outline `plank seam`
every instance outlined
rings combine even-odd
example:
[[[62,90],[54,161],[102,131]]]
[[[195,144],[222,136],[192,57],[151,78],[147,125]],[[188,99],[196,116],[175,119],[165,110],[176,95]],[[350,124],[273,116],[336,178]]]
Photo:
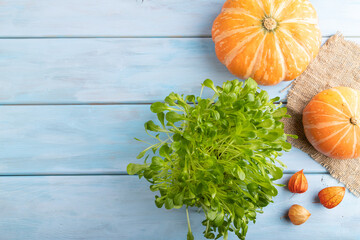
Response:
[[[100,173],[102,172],[96,173],[0,173],[0,177],[28,177],[35,176],[39,177],[44,176],[133,176],[138,177],[138,175],[130,175],[126,172],[124,171],[120,171],[118,172],[106,172]],[[304,174],[309,174],[313,175],[320,174],[328,174],[330,173],[324,170],[325,171],[318,171],[310,172],[304,171]],[[284,171],[284,175],[290,175],[296,173],[296,171]]]
[[[85,103],[0,103],[0,106],[95,106],[100,105],[98,106],[107,105],[150,105],[154,103],[155,101],[153,102],[108,102],[110,103],[102,102],[97,102],[91,103],[93,102]],[[287,104],[287,101],[276,101],[278,102],[274,102],[274,104]]]
[[[76,35],[70,36],[64,35],[61,35],[57,36],[0,36],[0,39],[149,39],[158,38],[181,39],[185,39],[190,38],[188,39],[199,38],[207,38],[211,39],[213,37],[210,35],[204,35],[190,36],[192,35],[184,36],[153,36],[100,36],[102,35],[96,36],[86,36]],[[345,38],[360,38],[360,35],[344,35]],[[330,37],[334,35],[325,35],[321,37],[324,38],[328,38]]]

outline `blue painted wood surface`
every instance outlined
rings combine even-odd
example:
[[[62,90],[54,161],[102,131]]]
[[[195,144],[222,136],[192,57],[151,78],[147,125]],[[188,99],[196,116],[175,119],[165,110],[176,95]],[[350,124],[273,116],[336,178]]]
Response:
[[[0,240],[17,239],[122,239],[177,240],[184,239],[187,230],[185,214],[182,209],[170,211],[156,208],[153,202],[154,194],[148,190],[148,184],[134,176],[126,176],[125,169],[127,163],[136,161],[135,156],[144,146],[132,137],[146,138],[143,131],[143,122],[155,118],[149,110],[149,103],[161,100],[171,91],[198,94],[201,82],[206,78],[211,78],[218,84],[226,80],[235,78],[216,59],[210,35],[212,21],[220,10],[223,0],[101,0],[55,0],[50,2],[45,0],[5,0],[0,2],[0,106],[0,166]],[[323,168],[299,150],[294,149],[281,158],[289,166],[281,183],[286,183],[293,172],[304,168],[309,182],[309,191],[305,194],[294,196],[284,188],[279,188],[279,195],[275,200],[249,229],[248,239],[360,239],[360,201],[347,191],[343,202],[336,209],[328,210],[315,202],[318,191],[327,186],[339,185]],[[360,2],[356,0],[311,0],[317,10],[324,39],[340,30],[352,41],[360,43]],[[303,204],[312,214],[308,222],[301,226],[293,226],[283,216],[293,203]],[[193,209],[190,215],[196,239],[203,239],[201,222],[202,214]],[[273,87],[263,87],[272,95],[286,99],[286,91],[281,91],[290,83],[283,83]]]
[[[0,89],[0,104],[46,104],[99,103],[149,103],[163,100],[167,94],[173,91],[186,94],[199,94],[202,82],[207,78],[212,79],[218,85],[227,80],[235,79],[216,58],[212,40],[208,38],[190,38],[186,39],[162,38],[141,39],[133,38],[130,39],[0,39],[0,71],[4,80]],[[275,86],[262,87],[273,97],[280,96],[282,100],[286,100],[286,87],[291,83],[283,82]],[[360,38],[348,38],[360,43]]]
[[[235,79],[216,58],[213,41],[207,38],[181,39],[158,38],[146,39],[131,39],[4,39],[0,39],[0,66],[0,70],[7,81],[0,90],[0,103],[12,104],[65,103],[139,103],[159,101],[164,99],[166,95],[173,91],[188,94],[199,94],[202,82],[207,78],[213,79],[215,83],[220,84],[224,81]],[[281,95],[285,98],[285,93],[280,93],[289,83],[285,82],[275,87],[264,87],[273,97]]]
[[[79,36],[105,37],[103,36],[124,37],[179,36],[183,37],[189,36],[193,37],[204,36],[209,36],[213,20],[219,12],[224,2],[223,0],[125,0],[53,0],[50,5],[48,0],[2,0],[0,11],[0,36],[34,37],[53,36],[66,36],[70,37]],[[359,0],[311,0],[319,15],[321,31],[324,36],[330,36],[340,29],[346,36],[359,36],[360,4]]]
[[[158,209],[154,203],[154,194],[148,189],[148,185],[144,180],[140,180],[135,176],[42,176],[40,177],[2,177],[0,183],[0,209],[2,213],[0,220],[0,239],[47,239],[76,240],[80,239],[93,240],[137,240],[141,239],[172,240],[186,240],[187,226],[185,209],[172,210]],[[319,190],[327,186],[340,185],[328,175],[313,174],[307,176],[309,183],[309,189],[306,194],[299,194],[295,196],[284,188],[279,188],[279,194],[275,199],[274,203],[265,208],[264,214],[259,214],[255,225],[250,223],[247,240],[269,239],[284,240],[292,239],[296,240],[311,239],[321,240],[338,239],[359,239],[359,221],[360,201],[347,191],[343,202],[337,207],[331,210],[326,209],[317,202],[316,196]],[[312,215],[306,223],[300,226],[293,226],[285,216],[289,207],[294,204],[301,204],[309,210]],[[201,223],[203,219],[203,212],[198,213],[196,208],[191,210],[190,215],[193,231],[196,239],[203,239],[202,234],[204,228]],[[286,183],[290,175],[285,175],[281,183]],[[230,234],[229,240],[237,240],[235,236]]]

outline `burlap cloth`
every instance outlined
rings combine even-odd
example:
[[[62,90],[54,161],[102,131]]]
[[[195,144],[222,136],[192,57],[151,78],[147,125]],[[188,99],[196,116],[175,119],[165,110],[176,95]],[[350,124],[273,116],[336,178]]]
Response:
[[[330,158],[316,151],[307,140],[304,134],[302,123],[302,112],[304,108],[314,95],[326,89],[337,86],[346,86],[360,90],[360,46],[352,42],[345,40],[342,35],[337,34],[333,36],[322,46],[318,55],[308,67],[304,73],[294,81],[291,90],[289,91],[287,103],[288,112],[292,117],[288,119],[284,120],[285,126],[285,132],[298,135],[299,139],[289,139],[289,142],[295,147],[300,149],[311,156],[316,161],[326,168],[332,176],[342,182],[352,192],[359,197],[360,195],[360,159],[339,160]]]

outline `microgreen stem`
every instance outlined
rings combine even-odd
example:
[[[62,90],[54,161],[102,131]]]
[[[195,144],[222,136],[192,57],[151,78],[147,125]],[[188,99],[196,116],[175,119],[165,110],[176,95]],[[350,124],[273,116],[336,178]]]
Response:
[[[206,235],[208,233],[210,221],[208,220],[207,219],[207,224],[205,232]]]
[[[188,232],[192,234],[191,226],[190,221],[188,209],[188,205],[186,208],[187,221],[188,227]]]
[[[154,145],[151,143],[147,142],[140,139],[135,138],[135,140],[136,140],[149,145]]]
[[[229,224],[226,228],[226,230],[224,232],[224,238],[222,239],[227,240],[228,238],[228,231],[230,227]],[[229,222],[229,217],[225,216],[227,222],[228,220]]]
[[[228,231],[225,231],[224,234],[224,238],[222,239],[227,240],[228,238]]]
[[[219,95],[218,93],[215,93],[213,97],[211,99],[212,104],[217,98]]]
[[[203,91],[204,87],[203,85],[201,89],[200,96],[199,96],[201,99]]]
[[[180,112],[184,112],[184,110],[180,109],[172,108],[170,107],[166,110],[170,110]]]
[[[224,154],[229,147],[232,146],[232,145],[234,141],[235,140],[231,140],[222,152],[221,155]]]
[[[166,133],[168,137],[168,139],[172,142],[174,142],[172,138],[169,134],[170,133]]]
[[[177,127],[176,127],[173,123],[169,122],[170,125],[175,129],[180,132],[183,132]]]

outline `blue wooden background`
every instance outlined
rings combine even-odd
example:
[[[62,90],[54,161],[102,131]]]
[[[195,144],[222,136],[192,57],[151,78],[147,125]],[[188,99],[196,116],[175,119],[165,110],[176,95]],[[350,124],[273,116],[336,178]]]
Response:
[[[223,0],[38,0],[0,0],[0,229],[0,239],[74,239],[185,240],[187,227],[184,209],[170,211],[156,208],[153,202],[154,194],[149,191],[145,181],[126,174],[126,164],[135,161],[136,154],[145,146],[133,140],[133,137],[144,137],[143,122],[154,118],[149,109],[150,103],[163,99],[170,91],[199,94],[200,84],[205,78],[211,78],[218,84],[234,78],[216,59],[210,33],[212,22],[221,9]],[[325,169],[299,150],[294,149],[281,158],[289,166],[281,183],[286,183],[292,173],[304,168],[309,182],[309,190],[304,194],[294,196],[284,188],[280,188],[274,204],[266,208],[264,215],[259,215],[257,223],[249,227],[248,239],[360,239],[360,200],[347,191],[344,200],[337,208],[329,210],[316,203],[317,192],[327,186],[342,185],[328,175]],[[360,0],[311,0],[318,12],[324,41],[339,30],[349,39],[360,43]],[[293,203],[301,204],[313,214],[303,226],[293,226],[284,216]],[[191,213],[191,220],[196,239],[202,239],[202,214],[193,209]],[[263,87],[273,96],[280,96],[286,102],[286,91],[282,91],[290,82],[271,87]],[[231,234],[230,239],[237,239]]]

